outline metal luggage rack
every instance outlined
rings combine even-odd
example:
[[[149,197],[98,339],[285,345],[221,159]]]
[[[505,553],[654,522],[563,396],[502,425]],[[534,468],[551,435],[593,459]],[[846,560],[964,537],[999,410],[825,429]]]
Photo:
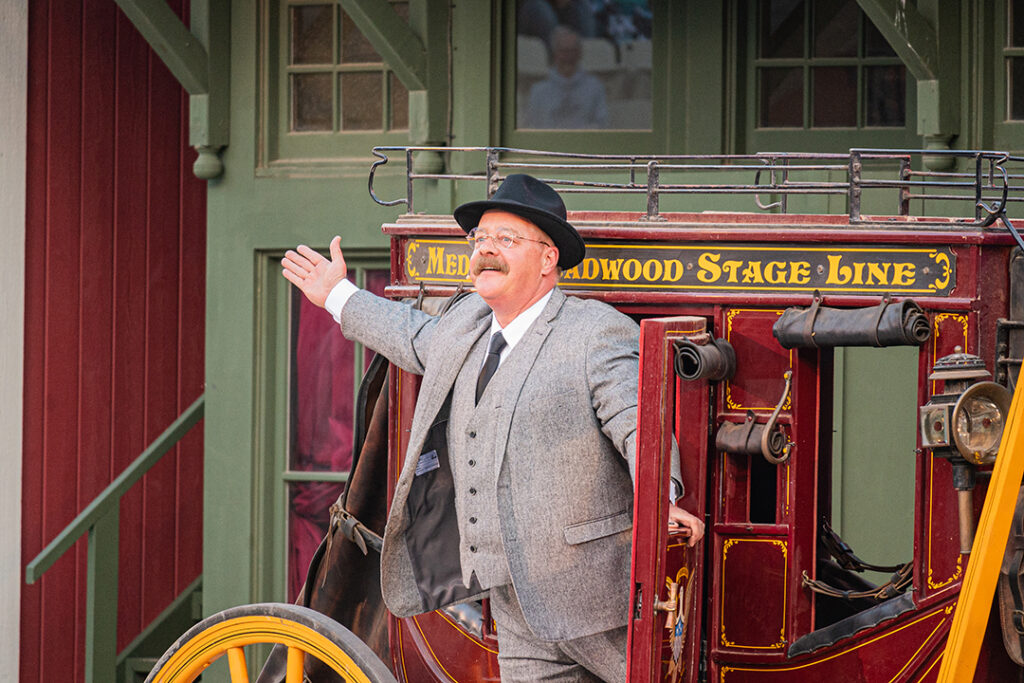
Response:
[[[500,147],[378,146],[371,151],[377,159],[370,168],[368,185],[372,199],[383,206],[406,205],[408,213],[413,213],[414,180],[466,180],[486,182],[486,196],[491,197],[508,172],[527,171],[555,187],[561,193],[594,194],[646,194],[646,221],[665,220],[660,214],[660,198],[664,195],[751,194],[757,210],[787,212],[790,195],[845,196],[850,223],[865,222],[860,210],[864,191],[894,189],[896,216],[910,216],[911,200],[969,202],[974,216],[944,224],[989,227],[1001,219],[1024,249],[1023,242],[1006,214],[1011,202],[1024,202],[1024,158],[997,151],[853,149],[846,154],[764,153],[740,155],[629,155],[564,153]],[[414,158],[418,153],[450,154],[482,154],[485,172],[476,174],[416,172]],[[407,197],[383,201],[373,190],[376,170],[391,160],[387,153],[402,153],[405,161]],[[668,182],[686,174],[699,174],[704,182],[709,176],[747,172],[752,176],[752,183]],[[622,172],[622,181],[584,180],[550,176],[567,172],[580,176],[597,171],[607,176]],[[913,169],[911,161],[928,157],[938,159],[955,170]],[[831,181],[814,178],[811,174],[845,173],[845,180]],[[893,178],[865,177],[865,164],[876,177],[878,170],[893,170]],[[762,202],[762,195],[773,195],[771,202]]]

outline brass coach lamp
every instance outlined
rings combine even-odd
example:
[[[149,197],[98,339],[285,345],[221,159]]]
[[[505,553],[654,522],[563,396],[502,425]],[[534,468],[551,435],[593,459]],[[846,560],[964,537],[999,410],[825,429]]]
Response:
[[[928,402],[920,408],[920,430],[922,446],[931,450],[934,456],[947,458],[953,466],[953,483],[958,495],[958,506],[961,553],[970,553],[974,534],[973,505],[973,489],[976,482],[978,466],[991,464],[995,461],[1012,398],[1011,393],[1004,386],[988,380],[992,377],[978,356],[962,352],[961,347],[956,347],[955,352],[936,361],[928,380],[943,382],[942,392],[932,395]]]

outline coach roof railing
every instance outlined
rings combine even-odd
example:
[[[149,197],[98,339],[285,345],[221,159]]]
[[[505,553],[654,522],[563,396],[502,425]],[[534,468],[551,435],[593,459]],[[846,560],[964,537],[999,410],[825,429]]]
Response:
[[[1024,202],[1024,158],[1000,151],[850,149],[849,153],[764,153],[737,155],[630,155],[566,153],[499,147],[374,146],[375,161],[369,172],[369,191],[374,201],[385,206],[406,205],[408,213],[414,213],[414,182],[424,180],[462,180],[486,182],[486,197],[492,196],[503,178],[512,172],[527,172],[554,186],[561,193],[590,194],[646,194],[646,220],[660,221],[660,197],[667,195],[752,195],[754,210],[787,212],[791,195],[844,196],[850,223],[863,222],[862,199],[865,191],[895,190],[895,216],[909,216],[912,200],[963,202],[971,215],[952,224],[987,227],[1001,220],[1024,248],[1021,240],[1006,214],[1011,202]],[[481,155],[482,173],[429,173],[416,171],[415,156],[419,153]],[[390,200],[380,199],[373,189],[376,170],[390,161],[389,152],[403,155],[405,163],[406,197]],[[925,167],[924,159],[936,160],[954,170],[932,170]],[[683,175],[699,174],[701,183],[678,182]],[[821,179],[828,174],[842,174],[842,179]],[[750,182],[734,182],[745,174],[750,174]],[[727,173],[724,183],[711,181]],[[601,179],[587,179],[588,174],[601,174]],[[762,195],[772,195],[771,201],[762,201]],[[616,173],[622,173],[622,180],[614,180]]]

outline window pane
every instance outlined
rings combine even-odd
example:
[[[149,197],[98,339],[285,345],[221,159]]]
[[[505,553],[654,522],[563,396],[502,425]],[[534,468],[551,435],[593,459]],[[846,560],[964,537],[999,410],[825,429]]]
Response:
[[[855,127],[857,123],[857,67],[816,67],[812,69],[813,87],[813,112],[812,127]]]
[[[383,113],[383,95],[382,88],[383,80],[381,72],[356,72],[340,74],[340,93],[343,130],[378,130],[382,129]]]
[[[803,123],[803,69],[797,68],[760,68],[761,109],[760,127],[801,127]]]
[[[865,89],[865,125],[870,126],[905,126],[905,80],[906,74],[904,66],[879,66],[877,67],[866,67],[864,71]]]
[[[860,10],[855,0],[817,0],[811,5],[814,16],[814,57],[857,57],[857,30]]]
[[[296,599],[306,578],[309,564],[317,548],[328,529],[330,514],[329,509],[343,489],[344,485],[339,483],[315,482],[302,482],[289,484],[288,541],[287,572],[288,601],[292,602]]]
[[[292,29],[291,34],[291,64],[333,64],[332,49],[333,17],[331,5],[310,5],[291,8]]]
[[[378,63],[382,61],[379,55],[365,36],[361,33],[347,13],[342,12],[341,62],[345,64],[358,63]]]
[[[394,73],[389,73],[390,93],[390,100],[391,118],[390,129],[395,130],[405,130],[409,128],[408,109],[408,91]]]
[[[332,131],[332,74],[322,73],[317,74],[295,74],[291,75],[292,91],[292,131]]]
[[[1024,0],[1011,0],[1007,3],[1010,14],[1010,46],[1019,47],[1024,46]]]
[[[519,129],[651,129],[652,14],[648,0],[603,4],[597,12],[591,7],[599,3],[575,2],[551,3],[544,0],[525,0],[520,3],[517,18],[517,45],[516,122]]]
[[[1008,88],[1009,118],[1013,120],[1024,120],[1024,57],[1016,57],[1009,60],[1008,77]]]
[[[291,439],[287,468],[293,471],[321,471],[344,472],[349,470],[352,462],[352,417],[354,413],[354,344],[343,337],[331,315],[308,301],[297,289],[292,291],[292,341],[290,413]],[[289,484],[288,541],[288,581],[289,599],[293,600],[304,580],[308,564],[327,527],[330,507],[343,487],[338,483],[301,482]]]
[[[888,42],[867,16],[863,18],[865,48],[863,53],[868,57],[880,57],[891,56],[895,58],[896,54]]]
[[[292,361],[293,392],[291,402],[292,441],[289,456],[289,469],[296,471],[347,471],[351,463],[352,428],[351,424],[354,407],[354,343],[344,338],[330,313],[316,306],[293,289],[292,302],[294,319],[292,323],[294,355]]]
[[[804,0],[765,0],[759,4],[761,9],[760,22],[760,56],[766,58],[794,57],[798,58],[803,56],[804,33]]]

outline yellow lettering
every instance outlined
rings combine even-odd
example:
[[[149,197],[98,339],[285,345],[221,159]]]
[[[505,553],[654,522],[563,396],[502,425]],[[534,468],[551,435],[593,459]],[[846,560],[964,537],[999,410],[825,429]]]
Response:
[[[445,263],[446,265],[444,274],[449,275],[456,274],[458,266],[457,263],[457,256],[454,254],[449,254],[446,256]]]
[[[879,284],[884,285],[889,284],[888,279],[888,273],[891,263],[872,263],[868,265],[868,279],[867,284]]]
[[[742,274],[744,283],[763,284],[764,280],[761,273],[760,262],[756,261],[748,261],[748,266],[744,269]]]
[[[800,262],[792,262],[791,265],[789,284],[808,284],[810,281],[810,263],[802,261]]]
[[[443,263],[444,251],[443,247],[429,247],[429,257],[427,270],[427,274],[439,274],[443,273],[444,269]]]
[[[656,259],[648,259],[643,266],[643,276],[645,281],[652,282],[661,279],[663,268],[661,261]]]
[[[894,271],[892,281],[892,285],[903,286],[907,286],[913,284],[916,278],[915,271],[915,265],[912,263],[893,263]]]
[[[664,280],[670,282],[676,282],[682,277],[683,271],[683,266],[681,262],[676,259],[665,261],[664,268]]]
[[[854,274],[853,284],[863,285],[863,275],[864,269],[866,264],[862,262],[858,263],[854,263],[855,275]]]
[[[724,271],[728,274],[727,282],[733,283],[737,282],[737,273],[742,265],[742,261],[732,260],[724,262],[723,267]]]
[[[463,276],[467,276],[469,272],[469,256],[465,254],[460,254],[458,257],[458,275]]]
[[[842,259],[842,255],[828,255],[827,258],[829,262],[829,269],[826,284],[846,285],[853,277],[852,268],[840,265]]]
[[[608,281],[613,281],[619,279],[619,275],[623,260],[624,259],[619,259],[611,260],[603,258],[600,261],[602,273],[602,279]]]
[[[787,276],[787,267],[786,263],[777,261],[772,261],[766,264],[764,275],[766,281],[772,284],[784,284]]]
[[[639,279],[642,269],[640,262],[636,259],[629,259],[625,261],[623,269],[623,275],[627,280],[632,281]]]
[[[596,280],[599,275],[599,269],[597,260],[593,258],[586,258],[582,264],[583,268],[583,277],[588,280]]]
[[[720,278],[722,273],[721,268],[717,265],[722,255],[710,253],[702,253],[698,258],[698,265],[700,269],[697,274],[698,279],[702,282],[707,283],[711,283],[715,282]]]

